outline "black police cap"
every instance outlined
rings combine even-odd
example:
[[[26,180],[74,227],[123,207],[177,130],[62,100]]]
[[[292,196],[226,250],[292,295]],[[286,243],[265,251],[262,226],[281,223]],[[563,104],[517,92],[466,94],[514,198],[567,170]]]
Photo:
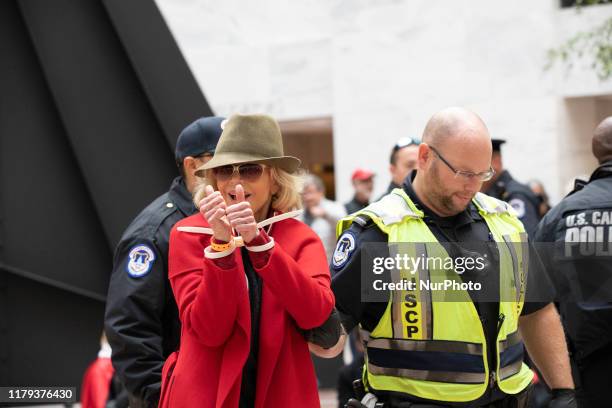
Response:
[[[196,157],[205,154],[213,154],[222,132],[222,124],[225,119],[224,117],[204,117],[198,119],[186,127],[180,134],[177,141],[175,151],[175,158],[178,164],[181,164],[184,158],[188,156]]]
[[[493,151],[496,152],[500,152],[501,150],[501,145],[507,142],[503,139],[491,139],[492,143]]]

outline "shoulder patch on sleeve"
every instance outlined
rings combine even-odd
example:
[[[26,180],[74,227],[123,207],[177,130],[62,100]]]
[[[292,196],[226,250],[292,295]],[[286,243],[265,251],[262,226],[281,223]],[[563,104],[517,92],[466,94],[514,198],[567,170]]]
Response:
[[[347,229],[340,237],[337,242],[332,258],[332,265],[335,270],[340,270],[347,262],[357,247],[357,238],[355,234],[351,231]]]
[[[128,262],[126,266],[126,270],[129,275],[134,278],[139,278],[148,274],[151,269],[156,258],[155,253],[148,245],[141,244],[132,247],[129,252],[128,258]]]
[[[518,198],[512,198],[508,203],[516,212],[518,218],[522,218],[525,214],[525,203],[522,199]]]

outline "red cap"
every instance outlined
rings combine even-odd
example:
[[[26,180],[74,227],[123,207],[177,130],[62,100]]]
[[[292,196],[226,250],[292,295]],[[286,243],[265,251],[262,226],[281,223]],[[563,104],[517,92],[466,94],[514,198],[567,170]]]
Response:
[[[367,180],[371,178],[375,175],[375,173],[371,171],[366,169],[358,168],[352,173],[351,180],[361,180],[359,181]]]

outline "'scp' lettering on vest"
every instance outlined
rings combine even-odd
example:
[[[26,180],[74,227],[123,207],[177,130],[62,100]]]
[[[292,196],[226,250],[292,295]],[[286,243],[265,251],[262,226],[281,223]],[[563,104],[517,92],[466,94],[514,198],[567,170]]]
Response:
[[[420,315],[419,311],[420,306],[416,299],[416,293],[407,293],[404,298],[404,305],[405,311],[404,316],[404,322],[406,333],[406,338],[415,338],[419,336],[420,319]],[[415,282],[414,278],[410,279]]]

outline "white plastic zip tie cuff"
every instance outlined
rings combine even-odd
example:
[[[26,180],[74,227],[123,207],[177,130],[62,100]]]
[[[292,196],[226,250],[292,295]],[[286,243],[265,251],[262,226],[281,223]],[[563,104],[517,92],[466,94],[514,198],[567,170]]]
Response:
[[[246,246],[246,249],[252,252],[263,252],[268,250],[274,247],[274,239],[270,236],[270,241],[262,245],[254,246]]]
[[[303,210],[296,210],[290,212],[278,215],[265,220],[257,224],[257,228],[262,228],[268,225],[290,218],[294,218],[302,214]],[[179,231],[184,232],[204,234],[209,235],[213,234],[212,228],[202,227],[181,226],[176,229]]]
[[[216,259],[225,257],[233,253],[237,246],[233,245],[228,249],[223,251],[218,252],[214,252],[211,247],[212,246],[207,246],[204,250],[204,254],[206,258],[211,259]]]

